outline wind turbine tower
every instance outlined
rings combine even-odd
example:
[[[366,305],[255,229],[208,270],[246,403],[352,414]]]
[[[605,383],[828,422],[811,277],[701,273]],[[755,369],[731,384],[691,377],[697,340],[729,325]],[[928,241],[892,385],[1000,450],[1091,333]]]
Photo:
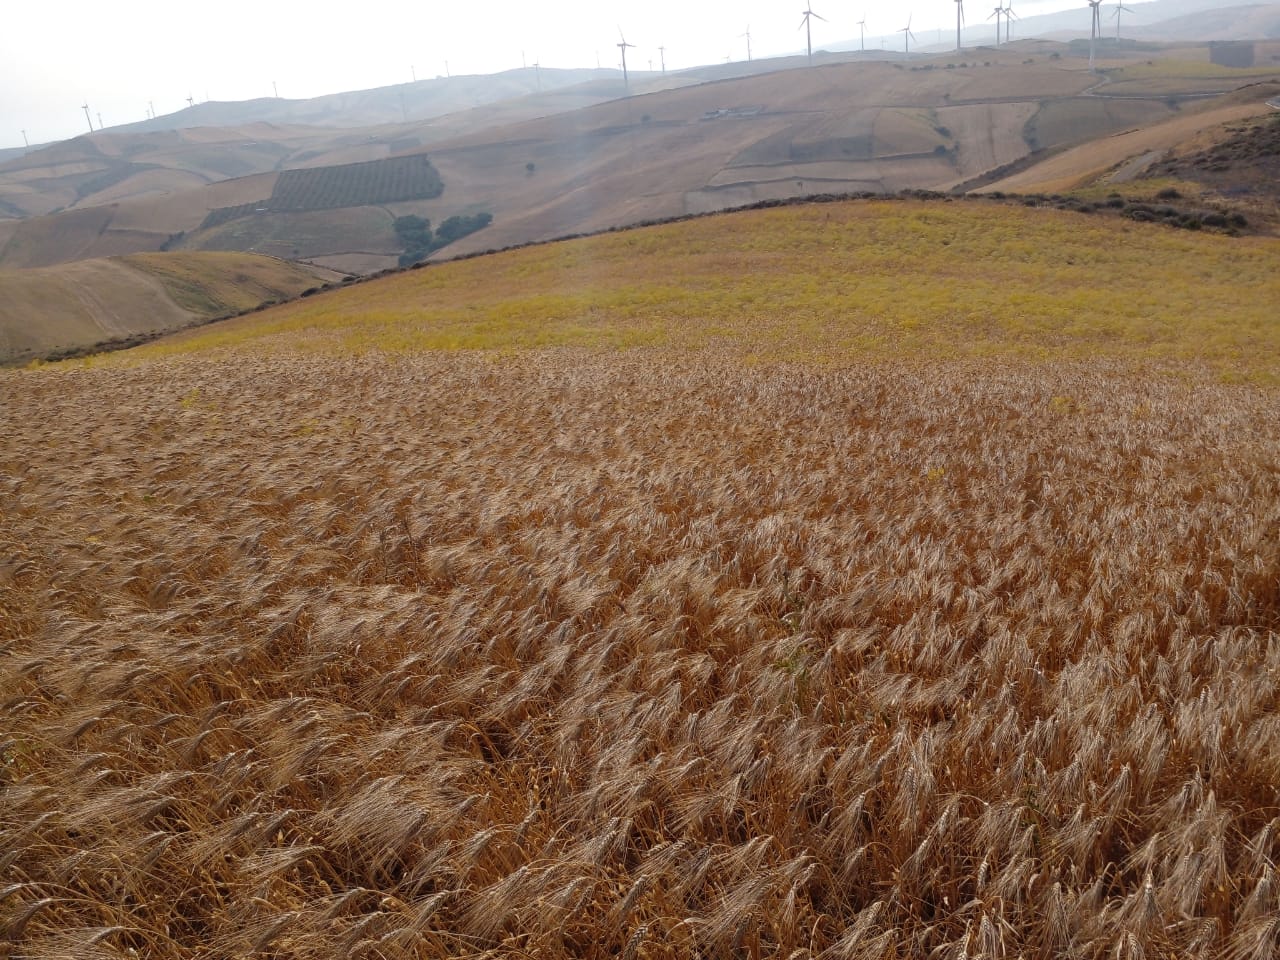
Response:
[[[962,51],[962,29],[964,22],[963,0],[956,0],[957,8],[957,52]]]
[[[186,98],[189,106],[189,109],[194,107],[194,100],[193,96],[189,94],[188,98]]]
[[[811,18],[816,18],[825,22],[825,18],[811,10],[811,3],[808,3],[806,9],[803,13],[802,25],[806,31],[808,59],[809,63],[813,63],[812,62]]]
[[[94,131],[92,124],[92,119],[90,113],[89,106],[87,102],[81,107],[85,113],[86,119],[88,123],[90,132]]]
[[[1101,19],[1100,8],[1102,0],[1087,0],[1091,10],[1091,35],[1090,44],[1089,67],[1090,71],[1095,71],[1095,44],[1101,32]]]
[[[24,140],[24,145],[29,149],[29,141],[27,135],[27,131],[23,128],[22,133]]]
[[[916,39],[911,29],[912,16],[910,14],[907,27],[901,28],[898,32],[904,32],[904,52],[909,54],[909,44],[911,39]]]
[[[1118,3],[1113,15],[1116,21],[1116,37],[1118,42],[1121,36],[1121,12],[1127,12],[1132,13],[1133,11],[1129,8],[1124,6],[1123,3]]]
[[[1001,43],[1001,19],[1004,14],[1004,10],[1003,6],[997,6],[992,14],[988,17],[988,21],[994,18],[996,20],[997,32],[996,46],[999,47]]]
[[[630,44],[625,40],[625,36],[619,27],[621,42],[617,44],[621,52],[621,61],[624,78],[624,88],[629,89],[629,79],[626,61],[626,49],[630,48],[634,48],[634,45]]]
[[[660,55],[660,61],[662,73],[665,77],[666,68],[665,67],[665,46],[661,46],[658,48]]]
[[[751,32],[749,25],[748,26],[745,34],[741,35],[741,37],[745,37],[747,44],[748,63],[752,62]]]
[[[1012,41],[1012,26],[1014,21],[1018,18],[1012,7],[1010,1],[1009,5],[1004,7],[1003,11],[1005,23],[1005,42],[1008,43]]]
[[[858,22],[860,29],[860,48],[861,52],[865,52],[865,30],[866,22],[864,13],[863,19]]]

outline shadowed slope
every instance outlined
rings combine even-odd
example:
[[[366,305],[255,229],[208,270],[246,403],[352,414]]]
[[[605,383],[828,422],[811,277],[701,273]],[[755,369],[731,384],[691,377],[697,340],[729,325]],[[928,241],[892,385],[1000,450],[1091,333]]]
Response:
[[[251,255],[210,253],[176,254],[161,253],[79,262],[47,268],[24,270],[0,270],[0,362],[93,346],[104,341],[127,340],[137,335],[178,328],[198,320],[234,314],[272,300],[290,298],[322,282],[318,272],[285,262]]]

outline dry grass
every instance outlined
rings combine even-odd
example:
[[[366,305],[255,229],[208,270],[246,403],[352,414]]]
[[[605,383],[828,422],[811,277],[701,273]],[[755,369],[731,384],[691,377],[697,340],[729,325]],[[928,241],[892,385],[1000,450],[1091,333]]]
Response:
[[[1280,720],[1280,396],[1256,387],[1142,376],[1104,362],[747,367],[713,347],[696,356],[557,350],[489,360],[484,355],[189,357],[131,367],[0,374],[0,687],[4,716],[0,773],[0,950],[24,957],[291,957],[1266,958],[1280,948]]]

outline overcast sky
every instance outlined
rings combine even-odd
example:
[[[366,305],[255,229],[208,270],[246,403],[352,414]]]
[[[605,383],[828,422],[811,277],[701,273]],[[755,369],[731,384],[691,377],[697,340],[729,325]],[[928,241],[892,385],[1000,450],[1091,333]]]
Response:
[[[178,0],[5,0],[0,17],[0,147],[22,146],[23,130],[33,144],[87,133],[83,103],[108,126],[145,119],[150,100],[160,116],[183,108],[187,99],[240,100],[272,95],[274,81],[281,97],[299,98],[410,81],[414,70],[419,80],[450,73],[492,73],[538,61],[546,67],[616,66],[619,25],[636,48],[628,53],[629,65],[643,70],[664,45],[668,69],[747,58],[745,34],[749,26],[755,57],[802,51],[805,37],[799,26],[805,0],[641,0],[631,3],[572,0],[536,2],[439,2],[224,0],[206,5]],[[907,3],[866,0],[814,0],[813,10],[827,19],[813,22],[814,48],[858,37],[858,20],[867,19],[867,37],[877,37],[904,26],[909,12],[921,43],[936,42],[938,28],[955,27],[955,0],[913,0]],[[1084,0],[1024,0],[1013,5],[1022,16],[1084,6]],[[970,0],[965,13],[970,24],[986,20],[996,0]]]

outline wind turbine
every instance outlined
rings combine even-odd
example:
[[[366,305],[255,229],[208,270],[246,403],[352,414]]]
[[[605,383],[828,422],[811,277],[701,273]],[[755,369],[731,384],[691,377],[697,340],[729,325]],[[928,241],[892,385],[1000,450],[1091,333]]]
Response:
[[[904,52],[909,53],[909,44],[911,39],[915,39],[915,35],[911,32],[911,26],[912,16],[909,15],[908,25],[896,32],[904,32]]]
[[[812,61],[811,20],[815,17],[826,22],[825,18],[811,10],[811,3],[807,3],[806,9],[803,13],[802,25],[806,29],[808,59],[811,65]]]
[[[1012,26],[1014,21],[1019,19],[1012,7],[1011,3],[1003,9],[1005,21],[1005,43],[1012,42]]]
[[[29,149],[29,141],[27,135],[27,131],[23,128],[22,133],[24,140],[24,145]]]
[[[1091,35],[1090,44],[1089,67],[1090,71],[1095,71],[1095,44],[1097,39],[1101,32],[1101,19],[1100,8],[1102,0],[1087,0],[1091,10]]]
[[[865,52],[865,30],[866,22],[864,13],[863,19],[858,22],[860,29],[860,46],[861,52]]]
[[[957,52],[962,51],[962,44],[961,35],[964,22],[963,0],[956,0],[957,8]]]
[[[739,39],[745,37],[747,44],[748,62],[752,62],[751,32],[748,24],[746,34],[740,35]]]
[[[81,106],[85,113],[86,119],[88,123],[90,132],[94,131],[92,124],[92,119],[90,113],[88,102]]]
[[[1113,15],[1116,21],[1116,37],[1118,41],[1120,38],[1120,30],[1121,12],[1134,12],[1129,8],[1124,6],[1122,2],[1118,2]]]
[[[619,26],[619,31],[621,42],[617,44],[621,52],[621,57],[622,69],[624,76],[624,88],[629,89],[629,80],[626,62],[626,48],[635,48],[625,40],[625,36]]]
[[[665,77],[666,68],[665,67],[665,47],[661,45],[658,49],[660,54],[660,61],[662,73]]]
[[[1000,46],[1001,42],[1001,18],[1005,15],[1005,10],[1003,6],[997,6],[992,13],[987,19],[990,20],[994,18],[996,20],[997,34],[996,47]]]
[[[189,95],[187,99],[186,97],[189,107],[189,108],[193,108],[194,104],[194,100],[193,96]]]

